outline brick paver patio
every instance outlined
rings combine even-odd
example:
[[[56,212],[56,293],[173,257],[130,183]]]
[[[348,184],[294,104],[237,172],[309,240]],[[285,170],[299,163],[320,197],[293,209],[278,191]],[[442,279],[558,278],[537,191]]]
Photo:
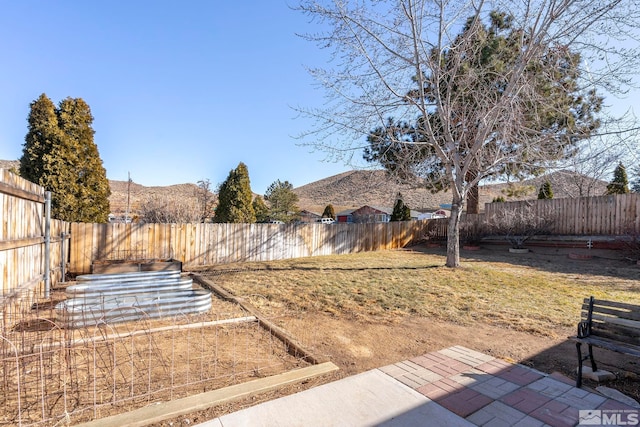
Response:
[[[578,426],[580,410],[602,410],[637,411],[639,410],[591,391],[575,388],[572,382],[559,375],[548,375],[525,366],[506,362],[460,346],[456,346],[427,354],[379,369],[440,405],[477,426]]]

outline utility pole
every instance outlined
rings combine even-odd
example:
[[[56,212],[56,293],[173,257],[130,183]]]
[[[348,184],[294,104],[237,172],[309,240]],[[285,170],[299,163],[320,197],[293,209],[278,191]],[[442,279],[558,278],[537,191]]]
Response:
[[[131,222],[129,221],[130,205],[130,193],[131,183],[132,181],[130,176],[130,172],[128,172],[128,177],[127,196],[127,203],[125,217],[125,223]]]

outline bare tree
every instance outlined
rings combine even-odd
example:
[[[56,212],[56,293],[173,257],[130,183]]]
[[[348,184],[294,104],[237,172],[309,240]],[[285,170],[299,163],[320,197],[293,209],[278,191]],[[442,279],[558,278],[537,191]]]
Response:
[[[487,219],[488,234],[502,236],[509,241],[514,249],[524,249],[524,243],[532,237],[537,235],[546,234],[551,230],[555,218],[552,212],[545,212],[541,213],[535,210],[531,202],[523,202],[525,203],[505,204],[505,208],[500,210],[493,216]]]
[[[559,121],[581,120],[589,107],[599,99],[594,90],[602,87],[611,94],[623,91],[638,62],[638,24],[640,20],[640,6],[637,0],[521,0],[517,1],[401,0],[386,2],[371,0],[302,0],[298,9],[319,23],[324,32],[308,34],[306,38],[332,51],[331,61],[325,68],[309,70],[326,91],[327,100],[322,107],[298,109],[306,116],[316,119],[316,127],[303,136],[309,145],[335,153],[350,155],[366,146],[363,139],[370,135],[371,129],[384,128],[391,116],[397,124],[385,137],[400,148],[394,151],[397,172],[423,180],[429,188],[450,188],[452,195],[452,207],[448,230],[446,266],[459,266],[459,233],[460,217],[468,194],[481,180],[503,174],[513,167],[533,171],[570,154],[572,138],[584,138],[592,129],[577,127],[559,134],[542,125],[550,116]],[[486,45],[480,42],[488,30],[484,23],[492,20],[494,11],[508,11],[511,32],[503,38],[517,54],[504,61],[497,57],[486,67],[470,63],[484,56]],[[579,106],[568,115],[555,102],[565,96],[575,96]],[[407,136],[404,123],[417,123]],[[544,96],[546,90],[553,91],[554,97]]]
[[[576,155],[566,159],[555,166],[562,171],[565,178],[554,183],[558,188],[570,197],[581,197],[600,196],[606,194],[606,186],[615,168],[621,160],[627,164],[639,164],[637,143],[640,139],[640,132],[637,119],[630,111],[618,118],[605,120],[598,133],[591,138],[580,143],[577,148]]]
[[[144,223],[192,223],[201,221],[201,212],[199,204],[195,199],[178,196],[162,196],[154,195],[142,202],[139,211],[140,221]]]
[[[196,195],[200,205],[200,221],[204,223],[207,219],[213,217],[214,211],[214,196],[211,190],[211,183],[209,179],[204,179],[197,182],[198,188]]]

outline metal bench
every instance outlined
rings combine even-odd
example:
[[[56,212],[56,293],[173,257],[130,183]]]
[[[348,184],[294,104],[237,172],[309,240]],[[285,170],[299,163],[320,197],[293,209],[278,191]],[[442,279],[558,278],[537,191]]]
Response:
[[[593,372],[597,372],[597,366],[594,359],[593,346],[632,356],[640,357],[640,306],[631,304],[595,299],[593,296],[583,301],[581,320],[577,328],[577,336],[570,338],[575,341],[578,355],[578,373],[576,387],[580,388],[582,384],[582,364],[589,357]],[[582,357],[581,344],[588,344],[588,355]]]

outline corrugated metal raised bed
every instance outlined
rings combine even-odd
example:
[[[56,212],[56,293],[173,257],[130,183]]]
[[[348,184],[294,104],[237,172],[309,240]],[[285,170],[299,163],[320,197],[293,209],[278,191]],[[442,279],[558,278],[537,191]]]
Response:
[[[180,272],[171,271],[169,272],[144,272],[77,276],[77,285],[71,285],[66,289],[67,299],[55,305],[57,317],[67,328],[74,328],[138,320],[144,318],[155,318],[207,312],[211,309],[211,293],[203,289],[193,289],[192,279],[180,277]]]

